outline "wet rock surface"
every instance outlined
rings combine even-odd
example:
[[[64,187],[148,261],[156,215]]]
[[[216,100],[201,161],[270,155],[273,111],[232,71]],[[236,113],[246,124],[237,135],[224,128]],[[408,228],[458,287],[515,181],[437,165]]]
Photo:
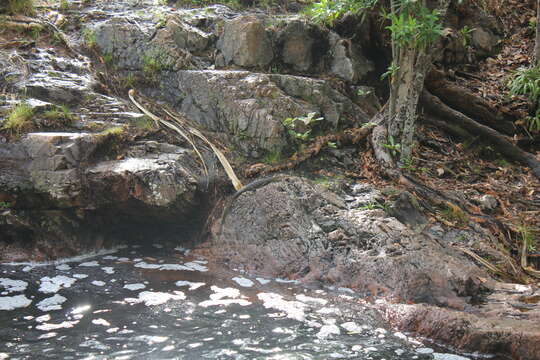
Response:
[[[458,348],[502,355],[510,355],[518,359],[537,358],[539,329],[534,325],[540,311],[534,287],[499,283],[492,280],[488,274],[472,263],[455,247],[434,236],[430,231],[416,232],[380,209],[359,209],[358,204],[376,202],[377,192],[368,185],[356,186],[345,196],[337,195],[303,178],[287,177],[241,195],[233,203],[225,219],[220,233],[216,234],[216,243],[212,248],[216,256],[246,270],[271,276],[291,277],[306,283],[319,282],[349,287],[369,297],[385,297],[391,301],[378,303],[386,318],[399,328],[420,333],[431,339],[442,341],[451,340]],[[405,220],[417,227],[416,218],[412,212]],[[405,204],[409,194],[397,201]],[[395,303],[415,303],[419,305],[396,305]]]

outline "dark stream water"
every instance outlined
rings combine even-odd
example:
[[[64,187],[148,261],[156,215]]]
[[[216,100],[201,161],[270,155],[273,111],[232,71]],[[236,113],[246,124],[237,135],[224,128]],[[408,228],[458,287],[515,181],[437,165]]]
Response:
[[[456,355],[436,353],[402,334],[387,329],[373,310],[361,304],[349,289],[308,289],[298,284],[278,279],[255,278],[223,269],[202,259],[193,259],[181,249],[157,245],[147,248],[128,246],[108,254],[99,254],[47,264],[0,264],[0,359],[381,359],[467,359]]]

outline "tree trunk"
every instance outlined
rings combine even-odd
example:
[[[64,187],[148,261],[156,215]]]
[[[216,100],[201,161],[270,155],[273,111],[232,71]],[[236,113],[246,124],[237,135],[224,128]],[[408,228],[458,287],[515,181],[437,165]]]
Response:
[[[396,146],[399,144],[400,155],[399,162],[403,163],[409,160],[411,156],[413,145],[413,139],[417,117],[417,109],[420,96],[423,90],[425,78],[432,63],[432,55],[435,51],[435,45],[430,48],[418,47],[411,46],[399,48],[393,40],[392,44],[393,56],[393,64],[398,65],[392,77],[390,92],[388,119],[387,125],[388,135],[387,142],[392,143]],[[440,19],[444,19],[451,0],[438,0],[437,10],[439,11]],[[391,11],[396,11],[394,5]]]
[[[540,65],[540,0],[536,0],[536,41],[534,47],[534,65],[536,66]]]

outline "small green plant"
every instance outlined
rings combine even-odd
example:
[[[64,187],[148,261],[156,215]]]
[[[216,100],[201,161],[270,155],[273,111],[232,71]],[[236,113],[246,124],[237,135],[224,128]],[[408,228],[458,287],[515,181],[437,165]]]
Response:
[[[283,160],[283,155],[281,149],[278,149],[267,152],[263,160],[264,163],[272,165],[279,163]]]
[[[97,39],[96,34],[94,30],[90,28],[86,28],[82,30],[82,35],[85,46],[90,49],[94,48],[97,44]]]
[[[152,79],[156,77],[159,72],[172,69],[172,63],[165,52],[157,49],[154,49],[147,51],[143,57],[143,71],[146,76]]]
[[[457,206],[449,203],[448,202],[446,208],[441,211],[441,215],[448,221],[453,223],[459,226],[464,226],[468,224],[469,218],[467,214]]]
[[[535,114],[535,116],[529,116],[525,118],[525,122],[528,124],[527,129],[531,132],[540,132],[540,109],[538,109]]]
[[[68,107],[64,105],[60,106],[56,106],[53,108],[44,112],[42,115],[45,119],[56,124],[60,123],[64,125],[68,125],[72,123],[75,118]]]
[[[128,75],[119,79],[120,86],[124,88],[129,89],[133,88],[137,81],[137,80],[136,76],[132,73],[129,73]]]
[[[43,26],[39,25],[35,25],[37,26],[32,26],[28,31],[29,36],[33,38],[34,39],[38,39],[41,35],[44,29]]]
[[[470,28],[466,25],[458,31],[459,36],[462,42],[463,47],[467,48],[470,44],[471,42],[472,34],[475,30],[475,28]]]
[[[147,130],[153,129],[154,127],[154,121],[149,117],[145,115],[146,116],[138,117],[134,122],[135,126],[140,129]]]
[[[389,209],[389,206],[385,203],[382,204],[376,200],[373,200],[371,201],[365,205],[360,207],[359,209],[362,210],[371,210],[380,209],[385,211],[386,213]]]
[[[540,66],[527,68],[520,68],[512,80],[508,83],[510,95],[515,96],[520,96],[518,95],[526,96],[537,108],[534,116],[530,116],[525,118],[528,130],[539,132],[540,130],[540,107],[538,107],[540,96]]]
[[[103,136],[104,137],[121,137],[124,133],[124,127],[120,126],[116,126],[114,127],[108,128],[100,132],[99,135]]]
[[[534,33],[536,31],[537,21],[538,20],[534,17],[535,18],[530,18],[528,22],[528,26],[530,30],[531,29]]]
[[[361,88],[357,90],[357,95],[361,97],[367,96],[371,94],[371,90],[366,90]]]
[[[353,13],[364,13],[365,11],[374,7],[378,0],[342,0],[338,1],[332,0],[321,0],[315,2],[309,7],[307,8],[306,13],[313,21],[330,26],[331,26],[344,14],[348,12]]]
[[[386,27],[391,32],[392,40],[400,47],[426,48],[438,40],[442,33],[443,29],[440,20],[440,13],[436,10],[431,10],[425,6],[419,5],[419,2],[406,0],[401,2],[401,10],[398,12],[383,12],[383,17],[392,23]]]
[[[383,73],[380,77],[381,80],[383,80],[386,78],[390,78],[394,77],[394,76],[400,68],[398,65],[393,62],[392,63],[387,69],[387,71]]]
[[[12,204],[9,202],[0,201],[0,209],[8,209],[12,207]]]
[[[395,142],[395,140],[393,136],[389,136],[388,141],[388,143],[382,145],[389,150],[393,157],[396,157],[401,150],[401,145]]]
[[[114,61],[114,58],[112,53],[104,53],[102,56],[103,63],[107,66],[112,66]]]
[[[12,109],[3,124],[2,129],[10,131],[13,133],[18,135],[25,131],[29,130],[33,125],[32,119],[34,114],[33,108],[26,103],[21,103]]]
[[[32,16],[35,15],[35,10],[33,2],[33,0],[7,0],[7,4],[6,8],[8,14],[14,14],[12,15],[19,14],[28,16]]]
[[[68,0],[60,0],[59,8],[61,11],[65,11],[69,10],[70,6]]]
[[[523,242],[526,247],[526,250],[529,252],[536,251],[536,233],[535,229],[527,225],[523,224],[517,227],[517,229],[521,237],[522,242]]]
[[[315,117],[317,113],[313,112],[303,116],[291,118],[287,118],[282,122],[284,126],[288,129],[288,133],[292,138],[301,142],[306,142],[312,138],[312,134],[313,126],[318,122],[325,119],[321,117]],[[298,122],[302,128],[307,129],[306,131],[297,131]]]

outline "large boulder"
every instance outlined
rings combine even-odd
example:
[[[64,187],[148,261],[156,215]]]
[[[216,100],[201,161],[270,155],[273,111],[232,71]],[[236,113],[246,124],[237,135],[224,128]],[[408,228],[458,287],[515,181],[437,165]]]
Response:
[[[215,250],[221,255],[236,266],[242,266],[249,270],[272,276],[284,276],[303,279],[307,281],[317,280],[341,286],[351,287],[359,291],[373,295],[385,295],[406,301],[421,302],[463,308],[472,297],[478,297],[482,287],[479,278],[488,276],[454,250],[443,246],[430,236],[415,233],[393,217],[387,217],[382,209],[349,208],[341,197],[304,179],[295,177],[287,177],[250,192],[246,192],[236,199],[224,220],[221,234],[217,234]]]
[[[233,20],[225,22],[223,34],[218,43],[218,49],[222,52],[224,59],[226,65],[233,64],[243,67],[250,68],[265,68],[273,61],[274,55],[271,38],[267,32],[263,20],[253,16],[240,16]]]
[[[374,306],[382,312],[388,321],[400,329],[413,332],[434,340],[448,343],[465,352],[476,351],[524,360],[539,358],[540,327],[536,326],[540,317],[540,295],[537,287],[497,282],[443,238],[435,236],[433,232],[416,232],[396,219],[385,214],[377,190],[368,184],[356,184],[343,197],[305,179],[291,176],[280,176],[271,181],[263,181],[236,197],[221,220],[213,225],[212,253],[235,267],[266,276],[293,278],[312,285],[319,283],[348,287],[376,301]],[[410,194],[404,193],[399,202],[410,203]],[[396,214],[407,207],[393,206]],[[410,224],[417,227],[417,217]],[[411,217],[403,217],[409,222]]]
[[[328,38],[328,34],[319,27],[313,24],[298,20],[293,20],[286,23],[283,28],[277,35],[277,41],[280,52],[281,60],[285,65],[296,71],[304,72],[313,71],[320,65],[329,49]]]
[[[190,151],[170,144],[147,141],[125,146],[126,150],[116,151],[122,147],[120,140],[105,134],[75,133],[60,133],[29,133],[20,142],[0,144],[0,198],[4,207],[0,210],[0,260],[42,259],[73,255],[83,250],[102,247],[104,241],[143,239],[153,233],[153,224],[159,221],[161,235],[173,240],[180,229],[185,230],[193,225],[199,211],[198,167]]]
[[[258,156],[263,151],[283,150],[288,145],[287,130],[281,123],[287,118],[298,117],[314,112],[320,114],[331,128],[368,122],[373,114],[371,109],[365,110],[338,91],[332,88],[327,81],[289,75],[265,74],[244,71],[206,70],[186,70],[162,76],[159,81],[163,85],[159,88],[150,87],[143,90],[147,95],[167,101],[194,121],[208,130],[221,132],[231,135],[230,141],[235,144],[240,151],[247,155]]]

